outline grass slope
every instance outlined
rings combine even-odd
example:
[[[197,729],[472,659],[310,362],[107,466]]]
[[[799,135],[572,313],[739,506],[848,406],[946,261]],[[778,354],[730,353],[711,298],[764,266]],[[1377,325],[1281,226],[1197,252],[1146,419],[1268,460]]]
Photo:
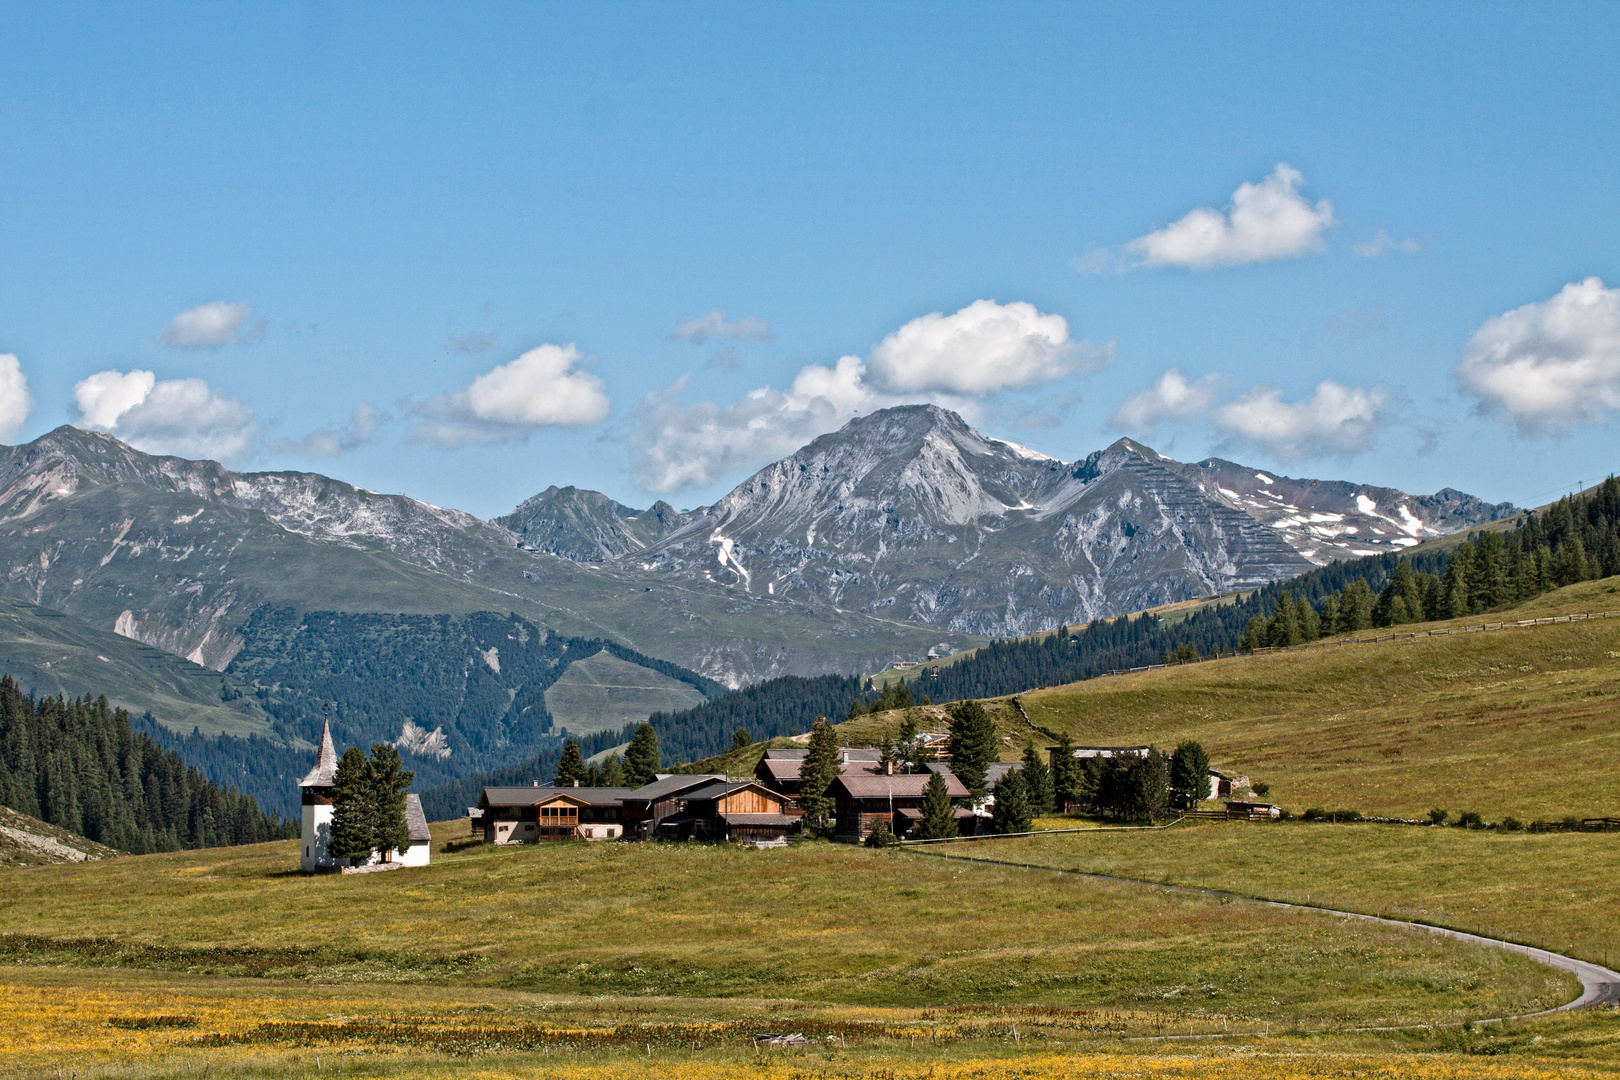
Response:
[[[68,615],[15,598],[0,596],[0,672],[9,673],[25,692],[32,691],[41,696],[105,695],[109,701],[137,716],[149,711],[160,724],[182,734],[197,728],[205,735],[260,736],[276,740],[268,717],[250,695],[227,702],[222,699],[222,690],[242,691],[239,681],[142,643],[97,628]]]
[[[1070,733],[1078,744],[1174,746],[1184,739],[1198,739],[1211,754],[1214,767],[1271,783],[1269,798],[1298,812],[1312,806],[1356,809],[1368,814],[1421,817],[1432,807],[1528,819],[1620,814],[1620,622],[1618,618],[1329,648],[1297,649],[1095,679],[1018,696],[1036,725]],[[1482,617],[1400,629],[1424,630],[1620,608],[1620,577],[1575,585]],[[1026,738],[1051,743],[1028,727],[1004,698],[988,703],[1004,736],[1005,757],[1014,757]],[[857,744],[898,728],[899,715],[881,714],[842,726],[842,736]]]
[[[536,848],[447,850],[446,840],[465,838],[464,825],[438,826],[434,867],[379,875],[309,879],[297,874],[295,844],[183,853],[12,873],[0,901],[0,961],[166,969],[223,975],[423,982],[631,998],[683,996],[789,999],[853,1006],[1032,1005],[1140,1010],[1321,1023],[1529,1008],[1573,997],[1569,980],[1507,954],[1448,945],[1415,933],[1348,925],[1318,916],[1010,869],[969,867],[820,843],[770,852],[687,845],[553,845]]]
[[[694,686],[622,659],[604,650],[586,659],[572,662],[561,677],[545,691],[544,699],[556,727],[577,735],[610,729],[619,730],[629,723],[643,721],[654,712],[684,710],[708,700]]]
[[[1241,894],[1446,925],[1542,947],[1606,964],[1620,962],[1620,931],[1613,922],[1613,884],[1620,879],[1620,836],[1598,833],[1531,833],[1371,824],[1221,822],[1188,824],[1158,833],[1096,832],[952,845],[951,853],[1233,891]]]
[[[0,869],[79,862],[118,856],[117,851],[61,828],[0,805]]]

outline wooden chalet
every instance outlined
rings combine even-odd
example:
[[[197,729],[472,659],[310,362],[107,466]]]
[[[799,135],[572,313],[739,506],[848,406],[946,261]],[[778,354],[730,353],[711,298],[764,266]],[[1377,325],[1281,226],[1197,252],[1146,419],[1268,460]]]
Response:
[[[638,839],[648,839],[655,835],[660,822],[681,813],[684,807],[682,796],[687,791],[724,778],[722,774],[661,774],[651,783],[630,791],[624,798],[624,818],[627,837]]]
[[[767,749],[754,772],[755,778],[764,786],[786,798],[785,812],[797,819],[802,819],[804,812],[799,800],[801,768],[809,751],[805,749]],[[860,772],[881,773],[881,751],[875,748],[840,748],[838,761],[841,773]]]
[[[785,797],[754,781],[737,781],[712,777],[704,783],[681,791],[673,800],[679,804],[675,812],[659,819],[648,835],[656,839],[716,842],[736,842],[755,845],[775,845],[785,842],[788,831],[797,821],[785,812]]]
[[[896,836],[905,836],[921,821],[924,791],[934,771],[895,775],[864,772],[845,772],[832,782],[828,792],[834,797],[837,827],[836,839],[849,842],[863,842],[879,821],[885,821]],[[965,834],[973,834],[977,818],[966,804],[970,797],[969,791],[954,774],[946,770],[937,770],[945,781],[960,831]]]
[[[594,840],[619,839],[624,833],[623,803],[631,788],[541,787],[486,787],[475,810],[475,823],[482,823],[484,842],[494,844],[520,844],[569,839]]]

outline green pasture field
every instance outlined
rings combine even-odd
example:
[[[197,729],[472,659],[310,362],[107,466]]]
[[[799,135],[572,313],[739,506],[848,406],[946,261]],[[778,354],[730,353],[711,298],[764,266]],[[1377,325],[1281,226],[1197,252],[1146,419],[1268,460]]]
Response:
[[[641,721],[657,711],[675,712],[701,704],[706,698],[692,685],[624,660],[604,650],[585,659],[571,663],[563,674],[545,693],[546,706],[556,726],[578,736],[608,729],[619,730],[629,723]]]
[[[1616,884],[1620,882],[1620,833],[1534,833],[1362,823],[1271,822],[1191,822],[1152,832],[1105,831],[942,845],[940,853],[1104,874],[1144,881],[1226,890],[1239,894],[1443,925],[1536,946],[1612,966],[1620,961],[1620,927],[1615,921]]]
[[[1492,821],[1511,815],[1523,820],[1620,815],[1620,617],[1487,632],[1260,654],[1096,679],[1018,695],[1036,725],[1067,733],[1080,745],[1153,744],[1168,750],[1184,739],[1199,739],[1218,769],[1270,783],[1269,799],[1297,813],[1311,807],[1356,809],[1367,815],[1424,817],[1430,808],[1479,812]],[[1479,618],[1396,628],[1402,632],[1620,609],[1620,577],[1572,586]],[[1053,741],[1030,728],[1004,698],[987,702],[1004,737],[1004,758],[1015,759],[1029,738],[1044,747]],[[898,730],[900,716],[893,713],[859,719],[840,729],[856,745]],[[924,723],[937,726],[943,713],[935,708]]]
[[[775,851],[660,844],[573,844],[499,849],[467,844],[461,825],[437,826],[433,867],[367,875],[303,877],[293,843],[123,858],[101,863],[7,871],[0,903],[0,962],[322,981],[412,983],[617,998],[750,997],[856,1007],[1025,1006],[1113,1010],[1204,1026],[1235,1023],[1331,1026],[1525,1012],[1571,999],[1577,988],[1567,976],[1499,951],[1441,942],[1420,932],[1370,927],[1320,915],[1009,868],[972,866],[816,842]]]

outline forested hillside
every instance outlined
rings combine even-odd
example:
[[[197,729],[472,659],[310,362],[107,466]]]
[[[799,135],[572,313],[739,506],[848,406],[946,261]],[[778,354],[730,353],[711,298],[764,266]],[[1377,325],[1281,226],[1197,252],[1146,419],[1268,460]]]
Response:
[[[135,853],[252,843],[298,835],[298,822],[265,813],[254,799],[233,788],[223,788],[143,734],[133,730],[125,710],[110,708],[105,698],[34,698],[23,695],[9,675],[0,680],[0,804],[114,848]]]

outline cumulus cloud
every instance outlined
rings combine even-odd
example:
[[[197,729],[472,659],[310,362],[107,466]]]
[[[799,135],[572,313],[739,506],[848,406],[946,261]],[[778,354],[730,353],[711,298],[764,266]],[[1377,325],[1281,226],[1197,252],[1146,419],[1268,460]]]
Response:
[[[928,402],[971,413],[978,397],[1106,365],[1113,360],[1113,346],[1071,340],[1068,324],[1059,316],[1042,314],[1031,305],[980,300],[949,316],[937,312],[912,320],[879,342],[868,359],[845,355],[832,367],[814,364],[803,367],[786,390],[763,387],[730,404],[680,402],[687,378],[647,396],[631,410],[633,476],[644,489],[661,493],[710,483],[727,473],[781,457],[860,414],[898,404]]]
[[[1352,246],[1355,253],[1365,258],[1376,258],[1393,251],[1415,254],[1421,252],[1423,246],[1413,238],[1394,239],[1381,227],[1372,239],[1355,242]]]
[[[671,341],[702,343],[717,340],[731,340],[761,343],[771,341],[773,337],[769,322],[757,316],[743,316],[733,321],[727,322],[725,309],[716,308],[701,317],[679,319],[674,331],[666,337]]]
[[[1620,409],[1620,290],[1610,289],[1596,276],[1567,285],[1550,300],[1529,304],[1487,320],[1473,335],[1455,372],[1463,391],[1476,398],[1482,411],[1502,410],[1523,433],[1563,430],[1597,419],[1608,410]]]
[[[642,399],[631,412],[635,425],[630,438],[635,481],[647,490],[662,493],[710,483],[726,473],[784,456],[820,434],[836,429],[852,417],[897,402],[874,392],[864,379],[866,365],[856,356],[845,356],[833,367],[810,365],[802,368],[786,392],[764,387],[725,407],[709,401],[686,406],[678,400],[688,381],[687,377]]]
[[[612,407],[602,379],[575,366],[584,358],[573,344],[562,346],[547,344],[531,349],[512,361],[475,378],[469,386],[412,407],[419,420],[411,431],[412,440],[453,447],[470,443],[520,440],[541,426],[583,427],[607,418]]]
[[[1148,434],[1155,432],[1162,421],[1193,415],[1207,407],[1214,394],[1218,376],[1211,374],[1190,382],[1179,368],[1170,368],[1164,372],[1152,386],[1129,398],[1117,408],[1109,422],[1114,426]]]
[[[1192,210],[1176,222],[1132,241],[1126,248],[1149,266],[1178,266],[1197,269],[1248,264],[1298,256],[1322,248],[1322,233],[1334,223],[1331,202],[1322,199],[1313,206],[1298,193],[1304,177],[1298,170],[1280,163],[1271,175],[1256,183],[1246,182],[1238,187],[1226,212],[1206,207]]]
[[[17,356],[13,354],[0,354],[0,442],[8,443],[15,438],[33,408],[34,400]]]
[[[950,316],[937,312],[915,318],[883,339],[872,351],[869,364],[871,379],[885,390],[898,393],[939,392],[976,396],[1059,378],[1081,368],[1095,371],[1113,362],[1114,344],[1096,345],[1071,340],[1069,326],[1060,315],[1040,313],[1031,303],[1015,302],[1003,305],[991,300],[978,300]]]
[[[1311,399],[1293,403],[1281,401],[1281,390],[1259,386],[1218,408],[1214,416],[1217,427],[1229,433],[1258,444],[1282,458],[1294,458],[1355,453],[1372,448],[1380,428],[1385,424],[1390,395],[1383,387],[1355,388],[1327,380],[1319,383]]]
[[[252,409],[240,400],[228,398],[200,379],[157,380],[152,372],[136,370],[126,373],[107,371],[94,374],[76,384],[73,393],[82,426],[111,433],[134,447],[150,453],[228,461],[242,456],[251,448],[257,431]]]
[[[259,320],[251,326],[246,325],[252,311],[250,302],[213,301],[182,311],[159,333],[159,342],[177,348],[202,348],[244,344],[247,340],[264,335],[265,320]]]
[[[393,419],[389,414],[371,404],[362,402],[353,412],[347,424],[330,426],[316,430],[297,440],[277,439],[269,442],[268,447],[271,451],[291,453],[307,457],[330,458],[357,449],[374,441],[382,425]]]

